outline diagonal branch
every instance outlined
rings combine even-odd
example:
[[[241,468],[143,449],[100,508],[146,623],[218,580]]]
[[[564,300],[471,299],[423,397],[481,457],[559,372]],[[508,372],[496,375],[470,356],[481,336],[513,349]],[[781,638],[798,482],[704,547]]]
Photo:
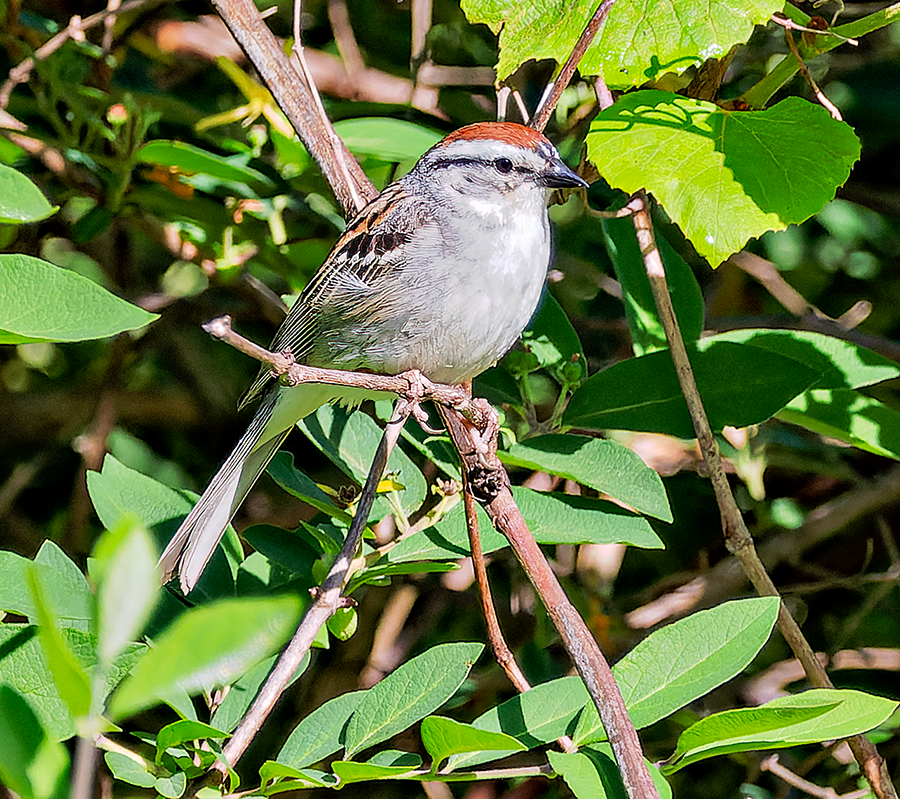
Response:
[[[646,194],[642,190],[628,203],[634,212],[634,226],[659,316],[664,329],[678,380],[693,422],[694,428],[720,511],[726,546],[739,562],[757,592],[764,596],[780,596],[761,560],[730,488],[717,443],[700,397],[668,291],[664,267],[654,238]],[[803,667],[811,683],[817,687],[832,688],[833,684],[797,624],[782,601],[779,606],[778,623],[780,631]],[[848,739],[851,749],[878,799],[896,799],[897,795],[892,785],[884,762],[872,743],[863,734]]]
[[[278,41],[265,24],[252,0],[212,0],[214,6],[257,71],[318,165],[347,215],[351,215],[360,208],[358,202],[365,202],[378,194],[376,190],[327,120],[323,120],[316,112],[315,97],[299,76]]]
[[[454,444],[461,456],[466,479],[475,497],[483,504],[495,527],[506,537],[529,580],[536,590],[591,696],[608,736],[629,799],[658,799],[659,795],[646,766],[638,737],[610,668],[589,629],[568,598],[527,526],[511,494],[508,476],[494,453],[486,456],[476,448],[470,429],[454,411],[438,406]]]
[[[606,19],[613,5],[616,0],[603,0],[599,6],[579,38],[556,80],[551,91],[543,98],[540,106],[530,121],[529,126],[539,131],[543,131],[561,96],[572,77],[580,61]]]

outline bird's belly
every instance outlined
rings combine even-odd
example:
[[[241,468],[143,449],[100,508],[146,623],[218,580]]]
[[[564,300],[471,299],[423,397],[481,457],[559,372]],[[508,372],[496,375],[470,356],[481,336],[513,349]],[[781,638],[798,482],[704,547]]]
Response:
[[[533,315],[541,295],[549,261],[549,236],[540,237],[531,231],[531,247],[503,247],[510,239],[495,241],[491,253],[468,251],[463,259],[456,255],[454,269],[442,269],[446,263],[437,252],[432,259],[412,259],[418,267],[403,265],[381,286],[373,283],[369,299],[353,303],[357,312],[332,321],[322,320],[319,336],[311,351],[310,364],[392,374],[416,368],[437,382],[458,383],[471,379],[495,363],[513,345]]]

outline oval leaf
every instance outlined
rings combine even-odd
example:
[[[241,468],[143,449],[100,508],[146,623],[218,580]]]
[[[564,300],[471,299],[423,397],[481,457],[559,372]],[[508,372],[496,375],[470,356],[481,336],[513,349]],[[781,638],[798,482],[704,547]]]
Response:
[[[299,599],[287,596],[274,599],[228,599],[193,609],[181,616],[159,636],[154,647],[140,660],[134,670],[113,695],[109,708],[110,718],[119,719],[156,704],[169,690],[178,689],[194,692],[231,683],[276,650],[287,640],[300,616],[301,604]]]
[[[793,96],[763,111],[743,112],[728,111],[714,104],[656,90],[627,94],[595,118],[587,138],[588,156],[609,183],[631,194],[643,188],[650,190],[702,256],[715,266],[742,247],[748,239],[804,221],[822,209],[844,182],[860,153],[859,141],[848,124],[833,119],[825,108]]]
[[[341,695],[326,702],[307,716],[293,731],[278,754],[277,762],[292,768],[300,769],[317,762],[341,749],[343,745],[343,732],[349,719],[366,695],[365,691],[356,691]]]
[[[706,343],[702,340],[690,355],[695,378],[712,428],[717,431],[726,426],[742,427],[762,423],[820,378],[821,373],[795,360],[751,346],[722,341]],[[652,353],[618,363],[592,376],[575,392],[563,417],[564,426],[598,429],[622,429],[663,433],[682,438],[694,438],[694,431],[668,350]]]
[[[257,170],[184,142],[164,140],[156,140],[145,144],[138,152],[137,157],[140,162],[158,164],[165,167],[174,168],[185,174],[200,174],[226,181],[241,183],[270,183],[269,179]]]
[[[39,221],[44,219],[55,213],[58,207],[50,204],[38,188],[25,176],[16,170],[6,165],[0,165],[0,223],[25,223]]]
[[[824,389],[858,388],[897,377],[900,373],[900,367],[893,361],[862,346],[830,336],[810,331],[767,329],[741,329],[710,336],[703,342],[728,341],[746,344],[789,357],[821,372],[822,376],[814,385],[815,390]]]
[[[434,647],[403,665],[367,692],[348,724],[346,734],[346,754],[348,758],[366,747],[376,744],[407,728],[444,704],[462,684],[484,647],[480,644],[464,643],[450,643]]]
[[[364,117],[337,121],[334,126],[336,132],[353,154],[371,156],[392,162],[418,159],[424,152],[441,140],[441,134],[410,122],[386,117]]]
[[[714,608],[696,613],[654,632],[621,659],[612,669],[635,727],[641,729],[667,716],[736,676],[749,664],[767,641],[777,619],[779,600],[770,596],[726,602]],[[573,738],[578,745],[607,739],[596,710],[589,706],[581,718]]]
[[[87,278],[34,257],[18,254],[1,254],[0,259],[0,343],[20,343],[34,341],[56,341],[65,342],[104,338],[143,327],[159,317],[115,296]]]
[[[507,734],[483,730],[445,717],[429,716],[422,721],[420,732],[425,749],[433,759],[432,770],[436,771],[441,762],[452,755],[468,752],[524,751],[528,748]]]
[[[626,447],[616,442],[584,436],[550,434],[529,439],[497,454],[504,464],[538,470],[561,476],[604,493],[630,506],[638,511],[665,521],[672,521],[672,515],[661,478],[641,460],[639,456]]]
[[[853,690],[813,689],[800,694],[778,698],[759,707],[730,710],[708,716],[686,730],[681,736],[674,754],[663,768],[663,773],[671,773],[691,763],[717,755],[740,751],[780,748],[844,738],[869,731],[883,722],[897,709],[898,702]]]

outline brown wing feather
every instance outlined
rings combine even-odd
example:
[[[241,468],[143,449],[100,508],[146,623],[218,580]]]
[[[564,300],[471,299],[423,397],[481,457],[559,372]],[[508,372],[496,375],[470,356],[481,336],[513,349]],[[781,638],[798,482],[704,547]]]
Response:
[[[427,222],[432,214],[426,203],[411,195],[400,182],[389,185],[350,221],[328,256],[304,289],[277,332],[270,347],[273,352],[291,351],[297,361],[304,362],[316,337],[321,309],[337,286],[355,277],[361,281],[377,280],[379,274],[394,268],[397,260],[386,257],[406,244],[411,232]],[[273,378],[268,368],[263,366],[253,383],[240,400],[239,408],[261,396]]]

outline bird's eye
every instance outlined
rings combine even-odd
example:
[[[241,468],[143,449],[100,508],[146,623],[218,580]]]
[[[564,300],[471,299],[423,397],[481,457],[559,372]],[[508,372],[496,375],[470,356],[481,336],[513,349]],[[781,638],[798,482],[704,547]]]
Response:
[[[508,158],[499,158],[494,161],[494,165],[497,170],[501,173],[507,174],[511,172],[513,168],[513,162]]]

